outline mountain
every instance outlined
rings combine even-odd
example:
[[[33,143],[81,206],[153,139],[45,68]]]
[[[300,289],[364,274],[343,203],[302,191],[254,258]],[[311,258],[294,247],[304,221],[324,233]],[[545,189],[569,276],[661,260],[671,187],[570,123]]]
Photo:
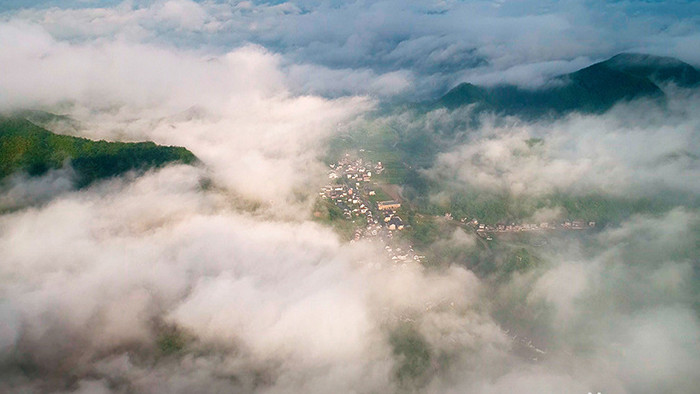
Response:
[[[700,86],[700,72],[690,65],[676,59],[642,54],[619,54],[605,61],[595,64],[572,73],[554,77],[544,87],[537,89],[527,89],[507,84],[490,87],[484,87],[466,83],[460,84],[438,100],[435,106],[453,108],[475,103],[477,111],[486,111],[509,115],[518,115],[527,118],[532,118],[544,115],[558,115],[576,111],[586,113],[602,113],[621,101],[645,98],[662,100],[666,97],[660,86],[671,83],[684,88],[694,88]]]
[[[171,162],[194,163],[197,159],[191,152],[182,147],[160,146],[152,142],[127,143],[121,142],[95,141],[89,139],[56,134],[34,124],[20,114],[10,116],[0,117],[0,179],[18,171],[25,171],[31,175],[41,175],[50,169],[61,168],[68,159],[78,178],[78,186],[84,186],[96,180],[119,175],[131,170],[142,170],[161,166]]]
[[[655,83],[660,84],[673,83],[684,88],[694,88],[700,86],[700,72],[692,66],[675,58],[669,57],[662,57],[645,54],[627,53],[623,53],[615,56],[602,63],[613,69],[640,77],[647,78]]]

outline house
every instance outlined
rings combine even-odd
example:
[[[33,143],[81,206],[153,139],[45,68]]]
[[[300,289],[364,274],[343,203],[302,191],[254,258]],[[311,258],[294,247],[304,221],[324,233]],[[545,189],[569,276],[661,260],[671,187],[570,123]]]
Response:
[[[387,223],[387,227],[391,230],[401,230],[405,227],[404,226],[403,222],[400,217],[396,216],[393,216]]]
[[[378,202],[378,209],[381,210],[396,210],[396,209],[400,208],[401,204],[398,202],[394,200],[389,200],[387,201],[382,201]]]

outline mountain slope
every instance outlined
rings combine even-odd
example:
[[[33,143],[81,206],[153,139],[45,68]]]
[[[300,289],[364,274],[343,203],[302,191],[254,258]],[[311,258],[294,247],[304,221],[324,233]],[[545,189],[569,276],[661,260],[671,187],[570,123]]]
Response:
[[[637,54],[620,54],[603,62],[597,63],[573,73],[555,77],[543,88],[534,90],[526,89],[513,85],[499,85],[491,87],[484,87],[464,83],[451,90],[437,102],[437,106],[452,108],[475,103],[477,110],[531,118],[550,114],[557,115],[575,111],[587,113],[598,113],[606,111],[619,102],[643,97],[662,100],[666,97],[658,84],[672,83],[685,88],[693,88],[700,85],[700,72],[691,66],[676,59]]]
[[[88,139],[55,134],[34,124],[20,116],[0,117],[0,179],[18,171],[25,171],[32,175],[39,175],[53,168],[61,168],[68,159],[78,176],[78,186],[84,186],[98,179],[119,175],[131,170],[139,170],[158,167],[171,162],[193,163],[197,159],[190,151],[181,147],[159,146],[152,142],[129,143],[100,141],[93,141]]]
[[[623,53],[615,56],[602,63],[613,69],[648,79],[658,84],[673,83],[684,88],[692,88],[700,86],[700,72],[692,66],[675,58],[667,57],[662,57],[644,54],[632,53]]]

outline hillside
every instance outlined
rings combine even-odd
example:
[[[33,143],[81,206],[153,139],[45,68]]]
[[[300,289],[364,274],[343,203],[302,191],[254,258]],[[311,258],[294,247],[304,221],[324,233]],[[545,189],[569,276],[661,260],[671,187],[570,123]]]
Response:
[[[41,175],[50,169],[61,168],[68,159],[78,177],[78,186],[84,186],[96,180],[119,175],[131,170],[141,170],[160,166],[172,162],[193,163],[197,158],[188,150],[181,147],[159,146],[152,142],[126,143],[121,142],[93,141],[88,139],[56,134],[36,125],[19,115],[6,117],[0,117],[0,179],[18,171],[25,171],[31,175]]]
[[[533,118],[545,115],[558,115],[576,111],[586,113],[600,113],[606,111],[619,102],[640,98],[647,98],[663,100],[665,96],[660,85],[671,83],[684,88],[694,88],[700,85],[700,73],[690,65],[675,59],[641,54],[621,54],[575,72],[555,77],[541,89],[527,89],[512,85],[499,85],[491,87],[484,87],[466,83],[460,84],[439,99],[436,105],[451,108],[456,108],[464,105],[475,104],[477,110]]]
[[[658,84],[673,83],[681,87],[688,88],[692,88],[700,86],[700,72],[692,66],[675,58],[633,53],[623,53],[615,56],[602,63],[613,69],[648,79]]]

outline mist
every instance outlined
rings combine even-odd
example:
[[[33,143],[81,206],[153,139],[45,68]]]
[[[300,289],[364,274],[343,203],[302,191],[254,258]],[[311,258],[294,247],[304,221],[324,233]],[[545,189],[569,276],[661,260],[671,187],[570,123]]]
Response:
[[[699,64],[697,6],[693,4],[525,2],[236,2],[172,0],[168,1],[57,2],[51,1],[10,2],[0,7],[0,114],[30,109],[65,115],[67,120],[42,125],[56,133],[113,141],[149,141],[188,148],[199,160],[195,165],[174,164],[99,181],[77,190],[70,162],[37,178],[21,172],[0,181],[0,391],[36,393],[299,393],[355,392],[480,393],[692,393],[700,383],[700,290],[698,286],[700,142],[697,91],[665,85],[666,105],[642,100],[620,103],[608,112],[534,121],[484,114],[476,125],[468,122],[472,109],[384,110],[389,103],[424,103],[463,81],[489,86],[507,82],[535,90],[553,76],[571,72],[621,51],[643,51]],[[422,247],[432,264],[392,262],[382,241],[344,239],[331,225],[313,218],[320,188],[328,182],[327,154],[336,137],[389,126],[405,137],[429,135],[430,159],[410,168],[429,186],[425,203],[437,211],[468,192],[509,197],[535,222],[574,219],[556,196],[653,201],[649,210],[632,210],[587,232],[547,235],[533,248],[527,238],[492,242],[438,218],[445,231]],[[521,249],[531,253],[536,263],[522,269],[502,270]]]
[[[562,191],[578,194],[599,193],[620,196],[647,196],[651,194],[669,193],[697,195],[698,190],[693,180],[698,178],[699,170],[696,152],[700,151],[697,131],[700,120],[697,115],[687,110],[698,104],[698,95],[680,91],[672,91],[668,104],[662,105],[644,100],[620,104],[603,115],[589,115],[573,114],[561,119],[527,123],[514,118],[506,122],[485,118],[483,126],[475,130],[465,128],[455,134],[462,143],[452,144],[452,148],[438,154],[432,167],[426,170],[427,176],[465,187],[507,192],[517,195],[539,195]],[[455,124],[451,117],[458,118],[463,115],[457,112],[440,114],[442,124]]]

